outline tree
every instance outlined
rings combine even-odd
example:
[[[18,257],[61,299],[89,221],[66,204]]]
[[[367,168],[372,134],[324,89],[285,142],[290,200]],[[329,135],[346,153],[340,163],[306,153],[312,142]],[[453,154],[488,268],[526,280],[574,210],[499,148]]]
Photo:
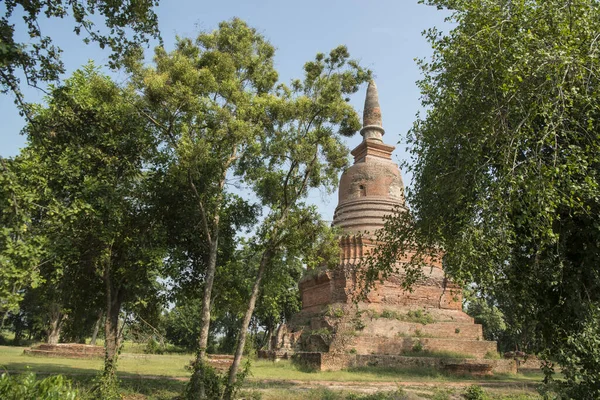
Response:
[[[202,229],[202,236],[198,237],[199,243],[205,247],[207,256],[203,276],[202,320],[195,365],[189,387],[189,398],[204,398],[206,393],[203,382],[206,352],[210,326],[211,298],[218,258],[219,243],[223,216],[228,198],[226,185],[228,178],[245,174],[238,166],[242,158],[259,157],[257,140],[263,133],[261,122],[264,117],[266,96],[278,78],[273,66],[274,48],[259,34],[238,18],[219,24],[219,29],[209,33],[201,33],[196,40],[179,39],[175,50],[168,54],[161,46],[155,50],[155,66],[144,68],[141,62],[131,65],[134,80],[145,96],[146,104],[142,111],[154,126],[170,173],[176,174],[179,182],[186,182],[194,196],[195,214],[190,215]]]
[[[477,297],[473,297],[468,299],[468,303],[466,309],[466,313],[470,316],[474,318],[474,323],[482,325],[484,340],[499,341],[506,329],[506,325],[503,314],[497,306],[489,299]]]
[[[18,157],[14,159],[0,159],[0,310],[1,316],[0,329],[2,329],[10,312],[17,312],[26,288],[38,286],[43,280],[40,274],[40,266],[44,261],[45,255],[43,248],[47,244],[46,237],[38,232],[33,225],[33,220],[38,208],[36,204],[37,194],[27,183],[27,176],[32,175],[36,168],[36,164],[34,160],[24,157]]]
[[[446,272],[459,283],[475,282],[484,295],[508,294],[513,298],[514,313],[532,322],[546,356],[560,364],[567,380],[557,382],[556,389],[573,398],[595,398],[600,396],[597,374],[600,369],[598,348],[591,345],[600,335],[595,322],[600,308],[600,195],[599,186],[600,160],[599,57],[600,3],[588,0],[504,1],[431,0],[425,3],[448,9],[455,27],[446,35],[432,28],[425,33],[434,50],[432,60],[419,62],[425,76],[419,83],[426,115],[420,116],[407,136],[414,162],[407,168],[414,175],[414,188],[407,193],[412,209],[410,216],[403,215],[392,218],[380,238],[388,242],[378,253],[394,257],[406,247],[403,243],[420,243],[425,248],[442,247]],[[553,379],[549,368],[547,382]]]
[[[51,37],[43,34],[38,22],[41,17],[62,19],[72,17],[74,21],[74,31],[77,35],[84,34],[84,43],[97,42],[101,48],[111,48],[110,65],[115,68],[130,54],[136,52],[139,46],[148,42],[150,37],[159,37],[158,20],[151,7],[158,5],[158,0],[96,1],[56,0],[44,1],[5,0],[4,5],[4,13],[0,21],[0,93],[12,92],[22,113],[29,117],[31,111],[22,95],[20,77],[25,77],[27,84],[35,87],[42,82],[56,81],[65,70],[60,57],[62,50],[54,45]],[[104,23],[110,32],[104,32],[96,26],[92,18],[93,14],[104,16]],[[27,37],[29,42],[19,42],[15,36]],[[15,20],[23,19],[17,24]]]
[[[305,63],[305,79],[292,81],[291,88],[280,84],[275,94],[277,100],[267,110],[267,118],[263,124],[267,130],[267,135],[263,136],[261,153],[265,156],[260,163],[242,162],[246,173],[245,178],[262,203],[269,210],[259,228],[254,241],[260,261],[246,311],[239,334],[233,363],[230,369],[225,399],[233,398],[236,380],[245,344],[246,335],[254,310],[265,272],[275,265],[283,267],[281,274],[287,275],[285,260],[301,259],[308,263],[314,263],[317,257],[328,255],[322,262],[339,261],[335,240],[326,240],[326,246],[319,246],[324,238],[332,239],[328,229],[314,208],[303,203],[311,189],[320,188],[332,192],[337,186],[339,173],[348,163],[348,151],[340,138],[356,133],[360,127],[359,117],[348,101],[347,96],[356,92],[361,84],[370,79],[370,72],[360,67],[357,62],[350,60],[346,46],[339,46],[326,55],[319,53],[314,61]],[[320,252],[326,248],[331,249],[329,253]]]
[[[114,395],[116,365],[120,343],[119,314],[124,304],[131,308],[148,300],[156,289],[156,281],[162,264],[161,227],[155,221],[149,203],[147,186],[148,172],[142,168],[153,158],[155,143],[151,133],[136,107],[137,98],[133,92],[119,87],[107,77],[100,74],[92,64],[82,70],[78,70],[63,85],[52,88],[46,107],[36,107],[31,123],[25,129],[30,143],[28,147],[38,155],[39,173],[44,179],[48,202],[48,224],[53,243],[52,248],[61,265],[61,275],[77,283],[82,283],[78,276],[94,277],[93,283],[98,284],[102,291],[80,291],[79,301],[94,300],[98,294],[103,295],[105,311],[105,365],[100,389],[105,390],[101,395],[107,398]]]

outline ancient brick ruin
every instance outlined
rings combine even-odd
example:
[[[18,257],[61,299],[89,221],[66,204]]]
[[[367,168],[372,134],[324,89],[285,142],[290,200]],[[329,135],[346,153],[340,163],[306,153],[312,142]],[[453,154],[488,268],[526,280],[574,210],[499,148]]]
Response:
[[[449,370],[454,369],[471,373],[516,372],[509,360],[486,360],[497,351],[496,343],[483,340],[482,327],[462,311],[462,295],[459,289],[447,281],[440,260],[432,260],[422,269],[425,277],[410,293],[401,288],[402,273],[399,259],[400,271],[370,292],[366,300],[356,303],[356,265],[376,244],[373,233],[384,226],[384,217],[396,211],[407,212],[404,196],[404,186],[398,165],[390,159],[394,147],[383,142],[383,129],[376,85],[372,81],[368,87],[364,110],[363,141],[352,152],[355,163],[342,174],[339,187],[339,202],[334,215],[333,225],[341,229],[340,246],[341,254],[339,267],[334,270],[313,271],[303,278],[299,284],[302,298],[302,310],[287,325],[280,328],[272,344],[271,357],[285,357],[295,354],[300,361],[322,370],[343,368],[354,365],[407,365],[422,357],[418,354],[441,355],[436,359],[430,357],[428,363]],[[460,361],[461,356],[477,358]],[[454,359],[443,363],[450,354]]]

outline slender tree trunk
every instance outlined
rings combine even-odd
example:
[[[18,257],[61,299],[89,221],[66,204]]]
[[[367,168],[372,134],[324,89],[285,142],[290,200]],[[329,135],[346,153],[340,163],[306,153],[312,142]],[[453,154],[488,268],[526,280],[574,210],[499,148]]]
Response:
[[[121,301],[115,296],[111,298],[107,298],[107,306],[105,324],[105,359],[104,374],[112,377],[116,377],[116,364],[118,355],[119,343],[119,317],[121,305]]]
[[[105,359],[103,375],[106,384],[112,385],[112,383],[116,383],[116,365],[118,356],[119,344],[119,316],[122,303],[123,294],[122,290],[114,288],[111,277],[111,260],[107,260],[104,273],[106,301],[105,335]]]
[[[60,309],[60,305],[56,303],[52,303],[50,306],[50,310],[49,314],[50,320],[47,341],[48,344],[58,344],[60,337],[60,333],[62,328],[62,324],[64,315],[62,313]]]
[[[97,337],[102,320],[103,314],[103,310],[100,310],[98,314],[98,317],[96,321],[91,339],[90,344],[91,345],[95,345],[96,343]]]
[[[216,229],[210,245],[210,250],[203,296],[201,320],[201,326],[195,363],[195,367],[190,382],[191,387],[188,393],[189,400],[206,399],[206,394],[204,384],[204,374],[206,358],[206,352],[208,341],[210,322],[210,313],[212,289],[215,275],[216,267],[218,243],[218,235]]]
[[[264,348],[266,345],[266,349],[268,350],[272,350],[271,345],[272,338],[273,334],[273,327],[271,326],[269,326],[264,339],[261,347]]]
[[[0,331],[4,329],[5,322],[7,319],[9,314],[9,310],[6,310],[3,314],[0,324]]]
[[[262,280],[270,255],[270,251],[268,249],[263,253],[255,281],[252,290],[247,310],[244,317],[238,338],[234,359],[229,371],[228,383],[225,391],[224,400],[232,400],[235,393],[234,387],[237,379],[237,375],[243,354],[248,329],[255,307]]]
[[[19,345],[23,335],[23,324],[21,320],[18,320],[15,325],[15,333],[13,343],[13,345],[17,346]]]

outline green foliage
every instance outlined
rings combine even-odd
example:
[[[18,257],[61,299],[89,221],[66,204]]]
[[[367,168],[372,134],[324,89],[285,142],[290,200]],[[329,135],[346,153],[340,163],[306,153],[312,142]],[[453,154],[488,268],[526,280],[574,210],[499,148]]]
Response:
[[[113,371],[105,371],[99,374],[94,380],[92,391],[94,397],[99,399],[108,400],[119,400],[122,398],[119,392],[119,382],[117,378],[115,373],[110,373]],[[114,366],[115,371],[117,366]]]
[[[35,190],[28,185],[26,176],[32,174],[36,167],[35,161],[26,157],[18,157],[14,159],[0,159],[0,266],[0,302],[1,326],[3,326],[9,312],[17,313],[19,303],[23,298],[26,288],[38,286],[44,279],[40,274],[40,264],[44,262],[45,256],[43,249],[47,238],[33,226],[33,221],[38,210],[36,203],[38,196]]]
[[[379,316],[380,318],[389,319],[399,319],[400,317],[400,316],[397,312],[388,310],[383,310]]]
[[[221,399],[225,389],[226,377],[208,364],[202,361],[198,365],[198,359],[195,359],[190,366],[193,374],[197,374],[199,378],[195,380],[191,378],[186,387],[184,397],[187,399],[195,399],[198,397],[199,387],[194,387],[194,385],[202,384],[205,395],[207,399]]]
[[[507,328],[504,318],[504,314],[494,304],[490,305],[486,299],[478,298],[473,298],[468,301],[466,313],[475,319],[475,323],[482,325],[484,338],[487,340],[492,340],[496,341],[500,339],[502,335]]]
[[[420,310],[409,310],[405,317],[401,315],[401,319],[407,321],[420,323],[426,325],[434,322],[434,318],[428,312]]]
[[[496,351],[488,351],[484,356],[485,359],[501,359],[502,357],[500,353]]]
[[[228,374],[220,372],[206,362],[202,362],[200,366],[196,366],[197,360],[193,360],[189,368],[194,374],[198,374],[202,382],[204,388],[206,399],[222,399],[228,384]],[[232,391],[233,398],[237,398],[236,396],[239,392],[250,372],[250,362],[248,359],[241,370],[237,375],[237,379],[234,383]],[[184,395],[186,399],[197,399],[198,389],[192,386],[199,381],[191,379],[187,384]]]
[[[200,323],[198,316],[200,312],[200,301],[192,299],[176,306],[167,312],[165,323],[165,327],[166,331],[165,335],[168,341],[175,345],[184,347],[188,350],[193,351],[197,342],[197,338],[199,333]]]
[[[151,354],[163,354],[165,349],[164,348],[153,336],[150,336],[148,340],[144,349],[144,353]]]
[[[72,389],[70,381],[66,379],[61,375],[50,376],[41,380],[37,379],[34,373],[29,372],[21,375],[11,376],[7,373],[3,373],[0,377],[0,398],[7,400],[74,400],[79,398],[77,390]]]
[[[158,5],[158,0],[130,0],[125,2],[99,1],[68,1],[64,0],[36,1],[5,0],[2,17],[0,21],[0,30],[2,38],[0,45],[0,93],[12,92],[22,112],[30,119],[32,110],[23,97],[20,85],[20,74],[24,75],[28,84],[35,87],[40,83],[58,80],[65,70],[59,54],[63,51],[54,45],[51,37],[43,34],[38,20],[46,18],[61,19],[72,16],[75,34],[84,33],[84,43],[97,42],[101,49],[111,48],[110,65],[114,67],[120,66],[124,58],[139,51],[139,46],[148,42],[150,37],[159,37],[158,19],[151,7]],[[101,15],[108,32],[103,32],[95,23]],[[28,41],[20,42],[25,36]]]
[[[489,397],[486,393],[480,386],[476,385],[471,385],[465,389],[465,391],[463,395],[465,399],[466,400],[487,400],[490,398]]]
[[[421,353],[424,349],[422,342],[420,340],[416,340],[418,341],[415,341],[412,347],[412,352],[419,353]]]
[[[343,308],[339,307],[333,307],[330,305],[328,305],[325,312],[325,315],[330,316],[328,317],[340,318],[344,316],[344,312]]]
[[[384,310],[380,313],[374,311],[370,311],[370,317],[376,319],[380,318],[391,319],[396,319],[402,321],[412,322],[419,323],[425,325],[435,322],[435,321],[432,315],[426,311],[418,309],[416,310],[410,310],[405,314],[401,314],[395,311],[391,310]]]
[[[332,338],[332,331],[327,328],[321,328],[319,329],[311,330],[307,332],[307,335],[314,335],[322,337],[325,341],[330,341]]]
[[[392,272],[396,260],[411,248],[418,253],[405,269],[407,287],[420,278],[423,264],[429,256],[440,257],[442,249],[445,270],[456,283],[463,286],[475,283],[478,291],[500,309],[516,345],[529,352],[547,350],[547,357],[559,357],[570,345],[566,338],[582,341],[582,346],[587,347],[583,334],[586,325],[600,304],[600,136],[600,111],[598,107],[600,80],[600,44],[596,36],[600,28],[600,3],[589,0],[563,1],[559,0],[503,1],[429,0],[424,3],[447,10],[452,28],[444,33],[433,27],[424,34],[433,47],[432,59],[419,61],[424,77],[418,82],[425,112],[418,117],[407,138],[412,160],[404,169],[413,174],[414,187],[406,193],[412,211],[391,218],[378,239],[387,244],[374,254],[367,278],[374,281]],[[589,380],[569,382],[591,397],[600,397],[600,388]],[[595,352],[583,355],[580,366],[592,375],[598,371]],[[578,369],[578,358],[561,358],[562,367]]]
[[[430,398],[433,400],[450,400],[451,396],[454,392],[454,390],[450,389],[444,389],[436,388],[434,391],[433,396]]]
[[[155,311],[160,303],[158,295],[161,286],[157,279],[163,260],[163,249],[161,245],[161,230],[153,216],[153,209],[149,206],[145,166],[154,155],[155,143],[137,109],[138,96],[129,89],[121,88],[91,64],[76,72],[60,86],[52,87],[45,106],[37,106],[31,122],[24,128],[30,142],[23,153],[38,164],[33,178],[43,184],[36,186],[42,194],[43,206],[37,218],[38,228],[51,239],[45,249],[51,256],[43,271],[47,282],[43,296],[61,312],[71,309],[73,318],[90,313],[97,315],[99,308],[105,305],[106,325],[105,334],[107,387],[113,385],[119,339],[119,315],[123,304],[139,315]]]
[[[575,332],[562,332],[564,342],[558,352],[552,354],[553,360],[562,366],[561,371],[562,377],[556,377],[553,364],[549,363],[543,366],[549,385],[549,389],[565,398],[578,398],[585,399],[590,398],[591,390],[600,391],[600,383],[598,379],[598,371],[600,371],[600,310],[595,310],[587,321],[582,321],[580,329]]]

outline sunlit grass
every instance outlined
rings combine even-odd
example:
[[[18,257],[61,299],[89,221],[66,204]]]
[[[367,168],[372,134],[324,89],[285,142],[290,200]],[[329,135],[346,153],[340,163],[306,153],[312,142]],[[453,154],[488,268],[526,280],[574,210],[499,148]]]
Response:
[[[511,375],[497,375],[485,378],[478,377],[446,375],[432,368],[390,368],[372,367],[356,368],[342,371],[312,372],[298,369],[287,360],[276,362],[255,359],[252,364],[250,381],[259,382],[267,379],[272,385],[285,385],[291,381],[324,381],[347,382],[376,382],[467,381],[471,380],[484,381],[530,382],[541,381],[542,373],[534,373]],[[102,369],[103,359],[77,359],[58,357],[44,357],[24,355],[22,347],[0,346],[0,369],[12,371],[24,371],[28,369],[42,374],[93,375]],[[185,367],[194,357],[190,354],[175,354],[155,355],[123,352],[119,358],[118,369],[120,376],[130,378],[141,375],[187,378],[190,374]]]

